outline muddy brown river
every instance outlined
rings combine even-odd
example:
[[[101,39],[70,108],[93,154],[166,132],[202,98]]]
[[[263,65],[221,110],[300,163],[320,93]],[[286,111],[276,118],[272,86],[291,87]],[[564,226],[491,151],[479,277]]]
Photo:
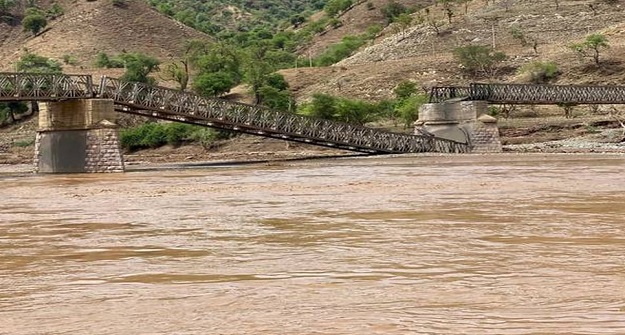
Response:
[[[470,155],[451,157],[363,158],[141,171],[110,175],[0,175],[0,334],[625,334],[625,155]]]

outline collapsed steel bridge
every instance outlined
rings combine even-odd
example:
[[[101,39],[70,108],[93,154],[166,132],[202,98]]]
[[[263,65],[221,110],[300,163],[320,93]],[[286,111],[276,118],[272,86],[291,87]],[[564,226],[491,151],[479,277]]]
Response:
[[[429,135],[415,135],[396,133],[350,124],[320,119],[272,110],[267,108],[219,99],[204,98],[191,93],[106,77],[102,77],[99,85],[94,85],[91,75],[38,74],[24,73],[0,73],[0,101],[53,101],[96,98],[112,99],[116,105],[116,110],[120,112],[240,132],[260,136],[372,154],[418,153],[425,152],[464,153],[470,150],[468,143],[462,143]]]
[[[451,100],[484,101],[496,104],[566,104],[570,105],[587,104],[625,104],[625,86],[593,86],[571,85],[545,85],[523,84],[492,84],[474,83],[467,86],[457,86],[435,87],[430,92],[430,103],[439,103]]]

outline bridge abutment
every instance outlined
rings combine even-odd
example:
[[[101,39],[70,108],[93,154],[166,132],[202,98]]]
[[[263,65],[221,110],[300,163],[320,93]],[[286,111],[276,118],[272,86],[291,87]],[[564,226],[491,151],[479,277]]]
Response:
[[[502,148],[496,119],[487,114],[488,103],[484,101],[451,101],[441,103],[431,103],[422,105],[419,111],[419,118],[415,125],[415,134],[421,134],[424,132],[431,133],[439,137],[470,144],[472,153],[502,152]]]
[[[35,173],[89,173],[124,172],[124,164],[121,150],[113,100],[105,99],[79,99],[54,102],[40,103],[39,112],[39,126],[35,146]]]

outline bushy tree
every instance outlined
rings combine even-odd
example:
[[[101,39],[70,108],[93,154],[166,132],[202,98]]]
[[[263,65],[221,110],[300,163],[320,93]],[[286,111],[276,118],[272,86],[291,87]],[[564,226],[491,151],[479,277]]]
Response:
[[[575,44],[571,45],[570,48],[579,54],[584,57],[592,57],[596,65],[600,65],[600,51],[609,47],[608,39],[604,35],[600,34],[593,34],[586,37],[585,41]]]
[[[271,74],[277,69],[275,65],[269,61],[266,45],[258,45],[248,49],[243,66],[244,76],[244,82],[249,85],[251,92],[254,96],[256,104],[262,104],[263,100],[263,97],[261,93],[261,88],[265,86],[271,86],[267,83],[268,78],[272,78]]]
[[[201,42],[196,42],[196,45],[192,47],[189,58],[192,65],[200,73],[208,73],[221,72],[228,73],[233,79],[235,84],[239,83],[243,77],[242,70],[243,56],[241,55],[241,51],[228,44],[219,42],[219,43],[206,44],[202,47]]]
[[[508,58],[503,52],[494,51],[490,46],[476,45],[467,45],[469,46],[459,47],[453,50],[454,56],[464,69],[466,71],[474,75],[482,75],[491,76],[495,74],[497,68],[496,64]]]
[[[330,16],[335,16],[348,8],[353,4],[352,0],[328,0],[325,6],[324,7],[324,11]]]
[[[399,83],[393,91],[396,98],[393,108],[393,118],[399,118],[403,123],[404,127],[410,127],[418,119],[418,110],[421,105],[427,102],[428,98],[427,95],[422,95],[418,94],[418,89],[417,84],[408,80],[406,80]]]
[[[293,110],[294,106],[294,102],[291,93],[287,90],[281,90],[277,88],[271,86],[265,85],[260,88],[259,93],[261,100],[262,105],[274,110],[283,111],[289,111]]]
[[[207,53],[209,49],[209,44],[203,40],[194,39],[185,41],[183,50],[178,60],[175,60],[164,66],[163,73],[162,73],[165,80],[173,80],[177,82],[181,91],[185,91],[191,78],[191,70],[196,64],[199,58]]]
[[[27,53],[22,56],[16,65],[16,69],[18,72],[41,73],[62,73],[62,66],[56,61],[50,59],[46,57],[37,55],[32,53]]]
[[[419,107],[424,104],[427,103],[428,99],[427,95],[421,94],[413,94],[405,98],[398,100],[398,101],[395,107],[395,110],[400,119],[403,121],[404,127],[411,127],[418,118]]]
[[[319,93],[315,93],[312,98],[312,102],[302,105],[301,110],[300,110],[302,114],[317,118],[332,120],[335,119],[335,115],[337,114],[336,102],[336,98],[330,95],[326,94]]]
[[[193,90],[201,96],[212,97],[217,97],[229,91],[235,85],[235,81],[232,77],[231,74],[223,71],[216,72],[208,72],[198,75],[193,82]]]
[[[156,80],[148,75],[157,70],[158,70],[160,62],[156,58],[140,53],[125,53],[118,56],[123,62],[126,71],[120,79],[131,82],[138,82],[150,84],[155,84]]]
[[[47,26],[47,20],[44,14],[39,12],[32,12],[34,13],[27,14],[24,18],[22,22],[25,31],[29,31],[33,33],[33,35],[37,35],[41,30]]]
[[[324,119],[346,122],[360,125],[377,120],[379,118],[381,109],[380,105],[368,103],[364,101],[331,96],[327,94],[314,94],[311,102],[301,106],[300,113],[306,115]]]
[[[393,92],[397,99],[403,99],[408,98],[408,97],[417,93],[417,84],[409,80],[406,80],[401,82],[397,85],[393,91]]]

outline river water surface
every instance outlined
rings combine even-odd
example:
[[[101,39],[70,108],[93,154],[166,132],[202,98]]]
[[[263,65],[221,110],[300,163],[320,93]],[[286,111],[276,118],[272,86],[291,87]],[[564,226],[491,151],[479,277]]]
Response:
[[[575,155],[515,155],[467,156],[449,157],[367,158],[261,164],[248,166],[142,171],[110,175],[0,175],[0,334],[625,334],[625,156]]]

